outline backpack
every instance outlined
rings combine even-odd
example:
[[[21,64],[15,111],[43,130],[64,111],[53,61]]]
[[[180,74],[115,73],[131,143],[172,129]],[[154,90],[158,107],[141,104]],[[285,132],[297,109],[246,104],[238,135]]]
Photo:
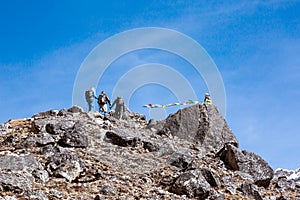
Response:
[[[106,95],[101,95],[103,94],[99,95],[98,100],[98,104],[105,104],[106,102]]]
[[[85,92],[85,96],[87,99],[93,97],[94,96],[94,92],[92,90],[88,90]]]

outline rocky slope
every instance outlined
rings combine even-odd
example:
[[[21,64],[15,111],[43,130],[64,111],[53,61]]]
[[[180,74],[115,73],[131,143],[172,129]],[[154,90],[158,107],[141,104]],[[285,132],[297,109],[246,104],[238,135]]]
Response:
[[[262,158],[254,153],[239,149],[237,140],[224,119],[214,105],[206,104],[198,104],[181,110],[162,121],[151,120],[147,122],[144,116],[137,113],[127,112],[127,119],[120,120],[110,117],[105,117],[97,112],[84,112],[80,107],[74,107],[58,111],[52,110],[36,114],[32,118],[16,120],[12,120],[0,126],[0,141],[1,145],[0,158],[0,199],[170,199],[263,199],[267,200],[300,199],[300,183],[299,178],[291,178],[292,172],[281,170],[274,171]]]

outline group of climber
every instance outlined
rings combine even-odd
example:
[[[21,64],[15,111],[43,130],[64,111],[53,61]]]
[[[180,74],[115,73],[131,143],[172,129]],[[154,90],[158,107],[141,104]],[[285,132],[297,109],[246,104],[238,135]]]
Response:
[[[117,99],[111,104],[110,100],[104,91],[102,91],[100,95],[97,98],[95,88],[91,88],[85,91],[85,97],[88,104],[88,111],[93,111],[94,109],[94,100],[97,99],[97,101],[99,108],[99,112],[104,113],[102,114],[107,115],[108,113],[108,109],[107,105],[109,105],[109,107],[114,116],[115,116],[120,119],[122,119],[126,110],[123,98],[122,96],[117,97]],[[212,101],[209,93],[206,93],[204,97],[204,101],[202,102],[210,104],[212,103]],[[115,111],[112,110],[112,109],[115,105]]]
[[[123,97],[120,96],[111,104],[110,100],[104,91],[103,90],[97,98],[95,88],[91,88],[87,90],[86,89],[85,96],[88,106],[88,111],[93,111],[94,109],[94,100],[97,99],[97,101],[99,108],[99,112],[105,114],[103,115],[107,115],[108,113],[108,109],[107,105],[109,105],[110,110],[112,111],[112,109],[115,105],[115,109],[114,114],[117,118],[122,119],[123,116],[126,109],[125,108]]]

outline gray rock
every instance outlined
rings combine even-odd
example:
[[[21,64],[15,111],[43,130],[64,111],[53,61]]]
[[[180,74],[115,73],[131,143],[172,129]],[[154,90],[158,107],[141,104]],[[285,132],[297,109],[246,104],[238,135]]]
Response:
[[[46,118],[52,116],[54,117],[57,116],[58,112],[57,110],[48,110],[50,111],[41,112],[32,116],[32,118],[36,119],[41,118]]]
[[[108,131],[107,131],[105,135],[108,141],[116,145],[125,147],[129,146],[132,147],[136,147],[140,146],[149,151],[150,152],[156,151],[159,150],[159,147],[151,141],[147,139],[148,140],[144,140],[137,136],[139,135],[135,133],[130,133],[122,130],[120,129],[114,129],[116,130]]]
[[[264,188],[268,187],[273,177],[273,169],[269,166],[267,162],[265,161],[259,156],[253,153],[245,151],[243,151],[232,145],[228,144],[221,150],[218,154],[225,164],[225,166],[229,169],[233,170],[237,170],[248,174],[251,175],[256,185],[266,187]]]
[[[228,126],[225,120],[219,112],[216,106],[209,104],[199,104],[179,110],[177,113],[171,115],[164,121],[164,125],[162,129],[158,130],[157,134],[162,135],[169,135],[176,136],[183,139],[199,144],[202,152],[209,152],[213,151],[216,152],[223,148],[226,143],[231,143],[238,147],[238,142],[234,135]]]
[[[66,179],[67,181],[71,182],[78,178],[80,175],[80,173],[84,171],[84,167],[83,164],[80,159],[78,159],[76,155],[71,154],[67,152],[56,153],[53,157],[51,157],[48,166],[47,164],[47,169],[50,174],[55,176],[58,177],[62,177]]]
[[[143,114],[142,114],[135,112],[130,111],[126,105],[125,106],[125,112],[123,118],[124,119],[130,120],[129,119],[137,121],[144,121],[146,120],[146,116]]]
[[[39,190],[35,190],[33,191],[28,191],[23,195],[26,196],[28,199],[33,200],[48,200],[48,198],[44,193],[43,191]]]
[[[4,172],[0,173],[0,191],[11,191],[16,193],[20,193],[24,191],[26,191],[32,188],[32,185],[30,179],[22,175],[18,174],[19,175],[12,173],[7,172]]]
[[[254,185],[246,183],[247,184],[243,184],[242,183],[241,188],[239,188],[243,193],[245,195],[255,199],[256,200],[263,200],[263,199],[258,188]]]
[[[73,113],[81,113],[85,112],[84,109],[80,108],[82,107],[76,106],[74,106],[70,108],[66,111]]]
[[[37,145],[40,146],[44,146],[50,144],[54,144],[55,141],[51,135],[45,132],[38,134],[36,140]]]
[[[65,132],[71,131],[74,127],[76,123],[76,121],[72,120],[72,118],[69,120],[65,119],[59,120],[54,120],[42,122],[39,123],[41,124],[40,126],[45,127],[40,129],[43,131],[45,129],[46,132],[52,135],[58,135],[63,136]],[[37,124],[37,122],[34,123]]]
[[[216,187],[220,187],[221,184],[220,183],[219,178],[218,180],[217,175],[210,170],[205,168],[203,168],[199,170],[201,171],[201,172],[206,181],[211,185],[209,186]]]
[[[36,170],[38,171],[34,171],[32,174],[33,176],[38,178],[43,182],[47,182],[49,179],[49,173],[47,171],[43,170]]]
[[[42,170],[43,168],[41,164],[33,157],[30,155],[21,156],[15,155],[3,155],[5,156],[0,156],[0,169],[3,170],[9,170],[14,172],[25,171],[31,174],[33,171]]]
[[[197,197],[203,199],[207,198],[209,196],[210,190],[210,186],[209,184],[203,176],[200,170],[190,170],[192,171],[185,172],[183,173],[179,176],[171,187],[170,191],[176,194],[182,195],[186,195],[189,197]]]
[[[103,187],[102,185],[101,192],[100,190],[101,194],[108,195],[112,196],[116,194],[116,192],[115,188],[109,185],[104,185]]]
[[[42,147],[40,153],[45,156],[49,156],[53,155],[58,152],[57,149],[58,148],[56,148],[51,144],[47,144],[49,145],[44,145],[46,146]]]
[[[61,109],[58,113],[57,115],[60,116],[66,116],[68,113],[67,109]]]
[[[156,153],[155,151],[155,156],[158,157],[162,157],[173,154],[176,150],[175,150],[176,148],[174,144],[174,143],[169,140],[164,140],[160,141],[159,145],[159,149]]]
[[[160,149],[159,145],[154,143],[149,140],[143,140],[142,143],[143,143],[143,147],[144,149],[149,151],[150,152],[158,151]]]
[[[35,134],[39,134],[41,132],[47,132],[51,134],[53,133],[47,131],[49,130],[47,126],[47,130],[46,128],[46,125],[49,124],[53,124],[50,126],[54,127],[52,126],[60,122],[63,123],[65,122],[61,119],[53,117],[49,117],[47,118],[37,118],[33,120],[32,125],[32,130]]]
[[[131,135],[126,132],[119,129],[120,130],[108,131],[107,131],[105,135],[107,139],[109,139],[110,142],[116,145],[125,147],[127,146],[131,146],[131,145],[133,142],[134,138],[136,138],[136,136],[135,135]]]
[[[17,145],[16,144],[16,148],[21,149],[25,148],[24,149],[30,148],[38,146],[37,145],[36,137],[32,136],[28,136],[30,137],[27,137],[24,141]]]
[[[240,171],[236,171],[235,170],[234,175],[239,177],[246,181],[248,183],[254,183],[253,177],[250,175],[246,173]]]
[[[187,169],[188,166],[192,163],[193,159],[189,151],[185,150],[179,150],[177,151],[171,155],[168,161],[170,164],[171,165],[178,167],[181,170]]]
[[[73,131],[66,132],[59,142],[58,143],[60,146],[65,147],[71,147],[84,148],[88,147],[88,136],[84,134],[86,133],[79,132],[76,130],[71,130]]]
[[[35,132],[46,135],[45,132],[50,134],[58,144],[64,147],[73,147],[84,148],[89,145],[89,141],[88,137],[95,135],[101,132],[101,127],[97,124],[89,119],[85,112],[80,115],[74,116],[71,115],[63,118],[34,120],[34,125],[36,130]]]
[[[44,182],[48,181],[49,177],[48,172],[44,170],[43,166],[33,157],[29,155],[25,156],[11,155],[7,155],[3,156],[0,156],[0,169],[3,170],[9,170],[15,173],[20,173],[25,172],[32,175],[37,178]]]
[[[150,129],[152,131],[156,130],[154,131],[161,130],[163,128],[164,122],[165,121],[157,121],[154,119],[150,119],[148,122],[147,127],[146,125],[146,129]]]
[[[227,192],[228,192],[233,195],[236,194],[236,189],[237,189],[233,183],[232,177],[230,176],[225,176],[220,179],[223,181],[223,182],[225,186]]]

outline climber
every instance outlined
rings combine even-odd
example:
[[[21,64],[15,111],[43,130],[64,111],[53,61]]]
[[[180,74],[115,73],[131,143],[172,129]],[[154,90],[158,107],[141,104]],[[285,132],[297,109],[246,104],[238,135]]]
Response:
[[[107,109],[107,103],[108,103],[110,107],[111,105],[110,101],[108,97],[104,91],[102,91],[100,95],[98,97],[99,113],[100,112],[102,111],[104,114],[107,114],[108,110]]]
[[[211,104],[212,102],[211,97],[210,99],[210,94],[208,93],[206,93],[204,99],[204,103],[206,103]]]
[[[113,108],[114,104],[116,106],[114,115],[119,119],[122,119],[123,115],[125,112],[125,106],[124,101],[122,96],[118,96],[120,97],[116,97],[118,98],[115,100],[110,108],[110,109]]]
[[[95,87],[94,89],[93,87],[85,91],[85,96],[88,106],[88,111],[90,111],[94,110],[94,100],[97,99],[95,92]]]

